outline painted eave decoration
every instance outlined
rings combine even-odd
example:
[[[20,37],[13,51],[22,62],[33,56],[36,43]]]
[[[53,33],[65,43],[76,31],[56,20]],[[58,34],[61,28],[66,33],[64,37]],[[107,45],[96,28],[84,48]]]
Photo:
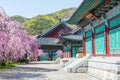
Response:
[[[85,17],[84,13],[85,14],[86,14],[91,10],[94,8],[99,7],[97,6],[104,2],[104,0],[83,0],[83,1],[79,7],[73,15],[67,22],[67,23],[72,24],[78,24],[79,21]],[[89,14],[90,14],[90,13],[89,12]],[[92,15],[91,14],[91,16],[92,16]],[[87,16],[86,15],[86,17],[87,17]],[[89,17],[89,16],[88,15],[88,17]]]
[[[58,44],[59,40],[58,38],[38,38],[38,44],[43,45],[60,45],[62,44]]]
[[[81,35],[67,35],[65,36],[61,36],[60,38],[68,40],[81,41],[83,40],[83,36]]]

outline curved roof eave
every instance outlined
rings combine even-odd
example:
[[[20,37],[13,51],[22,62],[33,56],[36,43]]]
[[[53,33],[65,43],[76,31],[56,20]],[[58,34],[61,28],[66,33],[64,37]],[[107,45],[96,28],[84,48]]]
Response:
[[[79,7],[72,16],[67,22],[67,23],[72,24],[77,24],[79,20],[83,19],[84,15],[87,11],[89,11],[94,8],[96,7],[104,1],[105,0],[83,0],[83,1],[80,5]]]

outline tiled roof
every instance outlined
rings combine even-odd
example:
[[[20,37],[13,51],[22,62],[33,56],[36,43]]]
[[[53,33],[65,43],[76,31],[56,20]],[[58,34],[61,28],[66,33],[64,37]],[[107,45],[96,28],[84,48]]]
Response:
[[[78,24],[79,21],[84,18],[84,14],[89,11],[95,8],[100,5],[100,4],[104,2],[104,0],[83,0],[83,1],[80,5],[79,7],[72,16],[67,22],[67,23],[72,24]]]
[[[47,34],[61,25],[70,31],[72,31],[72,27],[71,29],[68,25],[67,26],[65,22],[60,22],[55,25],[56,26],[51,27],[44,32],[37,37],[42,37]]]
[[[71,30],[71,34],[73,34],[81,30],[81,28],[79,26],[78,28],[72,31]]]
[[[61,45],[57,43],[60,41],[59,40],[58,38],[41,38],[43,37],[37,39],[38,44],[43,45]]]
[[[65,34],[61,34],[61,36],[73,35],[77,32],[81,30],[82,31],[80,27],[76,28],[78,29],[73,30],[69,33]]]
[[[69,40],[72,40],[79,41],[83,40],[83,36],[81,35],[65,35],[67,36],[63,36],[59,37],[61,38]]]

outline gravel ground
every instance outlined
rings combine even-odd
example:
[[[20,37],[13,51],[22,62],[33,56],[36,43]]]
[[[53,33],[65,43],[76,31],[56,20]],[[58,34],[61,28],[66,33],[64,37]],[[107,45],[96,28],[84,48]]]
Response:
[[[92,77],[84,73],[67,73],[60,69],[59,64],[49,64],[47,61],[47,64],[43,64],[42,62],[42,64],[37,62],[37,63],[35,62],[30,64],[24,65],[20,65],[16,67],[11,68],[13,69],[8,69],[4,71],[0,72],[0,80],[99,80],[97,79]]]

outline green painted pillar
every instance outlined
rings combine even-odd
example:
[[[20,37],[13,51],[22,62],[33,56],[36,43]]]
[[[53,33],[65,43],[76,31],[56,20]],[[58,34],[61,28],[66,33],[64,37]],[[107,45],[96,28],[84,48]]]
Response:
[[[74,47],[72,47],[72,57],[75,58],[76,56],[76,48]]]

